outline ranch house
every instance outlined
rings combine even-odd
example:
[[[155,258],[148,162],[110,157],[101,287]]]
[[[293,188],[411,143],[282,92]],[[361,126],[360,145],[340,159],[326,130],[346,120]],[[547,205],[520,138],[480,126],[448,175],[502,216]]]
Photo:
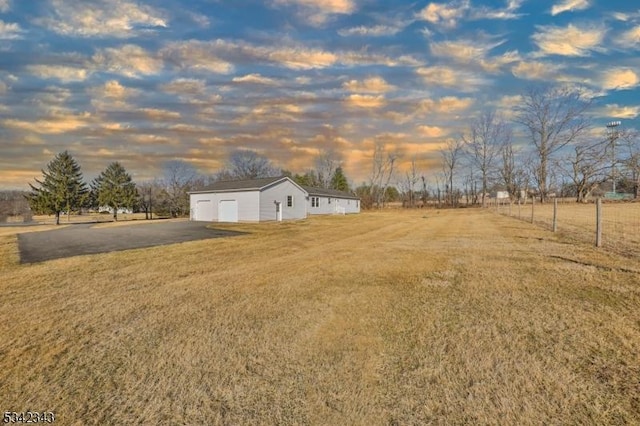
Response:
[[[335,214],[360,213],[360,199],[346,192],[300,186],[287,176],[246,180],[226,181],[219,181],[202,190],[190,192],[190,219],[196,221],[239,222],[254,222],[304,219],[310,214]]]
[[[329,189],[317,188],[302,186],[308,195],[308,214],[335,214],[360,213],[360,202],[359,198],[346,192]]]

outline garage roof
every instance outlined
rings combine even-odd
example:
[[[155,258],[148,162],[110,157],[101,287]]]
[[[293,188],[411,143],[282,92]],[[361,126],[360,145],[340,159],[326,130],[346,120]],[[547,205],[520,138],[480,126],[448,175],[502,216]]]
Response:
[[[272,177],[255,179],[245,180],[218,181],[198,191],[192,191],[192,193],[205,192],[218,192],[244,190],[242,191],[251,190],[259,190],[263,188],[286,178],[283,175],[278,177]]]
[[[245,180],[218,181],[200,190],[189,192],[192,193],[224,192],[249,191],[258,191],[284,180],[289,180],[304,191],[310,195],[327,197],[351,199],[360,199],[356,196],[346,192],[330,189],[317,188],[299,185],[289,178],[285,176],[273,177]]]
[[[350,199],[354,199],[356,200],[360,198],[356,196],[347,192],[332,189],[318,188],[305,186],[301,186],[308,192],[309,195],[314,196],[319,196],[328,197]]]

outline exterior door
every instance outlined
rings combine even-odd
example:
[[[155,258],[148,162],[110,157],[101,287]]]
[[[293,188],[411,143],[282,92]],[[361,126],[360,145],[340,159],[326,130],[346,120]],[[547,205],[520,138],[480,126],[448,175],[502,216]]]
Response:
[[[281,202],[277,201],[275,201],[276,211],[276,220],[278,221],[282,221],[282,211]]]
[[[238,222],[238,205],[237,200],[220,200],[218,208],[218,222]]]

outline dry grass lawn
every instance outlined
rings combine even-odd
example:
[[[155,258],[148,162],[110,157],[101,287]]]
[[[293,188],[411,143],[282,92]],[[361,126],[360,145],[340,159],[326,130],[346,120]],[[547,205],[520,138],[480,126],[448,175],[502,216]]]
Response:
[[[252,231],[251,235],[19,265],[14,234],[0,233],[0,410],[54,410],[59,424],[632,424],[640,420],[640,266],[637,261],[567,240],[525,222],[479,210],[402,212],[398,211],[334,217],[317,217],[298,222],[223,226]]]
[[[86,213],[81,215],[73,214],[69,216],[63,215],[60,216],[60,225],[79,223],[97,223],[104,224],[113,222],[113,215],[110,213],[95,213]],[[145,221],[145,213],[122,213],[117,215],[119,221],[113,223],[133,223],[130,221]],[[34,215],[31,221],[43,224],[51,224],[55,225],[55,215]],[[22,222],[22,216],[15,217],[10,217],[8,221],[15,223]],[[155,214],[154,219],[159,218]]]
[[[603,210],[602,229],[603,246],[608,249],[623,254],[635,254],[640,253],[640,202],[605,202],[601,205]],[[595,242],[596,219],[596,208],[595,203],[577,203],[572,200],[568,201],[559,202],[557,215],[558,231],[567,238],[593,243]],[[552,229],[553,217],[553,202],[542,204],[536,204],[534,208],[534,222],[548,229]],[[500,213],[517,217],[523,220],[531,221],[531,203],[518,207],[516,203],[510,206],[506,205],[497,207]]]

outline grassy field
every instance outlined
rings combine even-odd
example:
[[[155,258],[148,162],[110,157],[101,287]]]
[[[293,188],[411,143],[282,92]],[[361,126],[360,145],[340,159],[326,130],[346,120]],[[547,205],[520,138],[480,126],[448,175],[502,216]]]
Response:
[[[300,222],[220,226],[252,232],[246,236],[19,265],[14,228],[0,232],[0,411],[54,410],[59,424],[634,424],[640,417],[640,265],[634,260],[563,238],[525,222],[478,209],[452,211],[399,211],[313,218]]]
[[[602,206],[603,217],[602,222],[603,247],[624,254],[640,254],[640,202],[604,202]],[[557,213],[558,231],[566,237],[580,240],[586,242],[595,243],[596,217],[596,207],[594,203],[576,203],[572,200],[567,202],[559,202]],[[553,217],[553,202],[542,204],[535,204],[534,209],[534,222],[548,229],[552,229]],[[516,203],[510,206],[503,205],[496,208],[500,213],[530,221],[532,205],[528,204],[518,207]]]

